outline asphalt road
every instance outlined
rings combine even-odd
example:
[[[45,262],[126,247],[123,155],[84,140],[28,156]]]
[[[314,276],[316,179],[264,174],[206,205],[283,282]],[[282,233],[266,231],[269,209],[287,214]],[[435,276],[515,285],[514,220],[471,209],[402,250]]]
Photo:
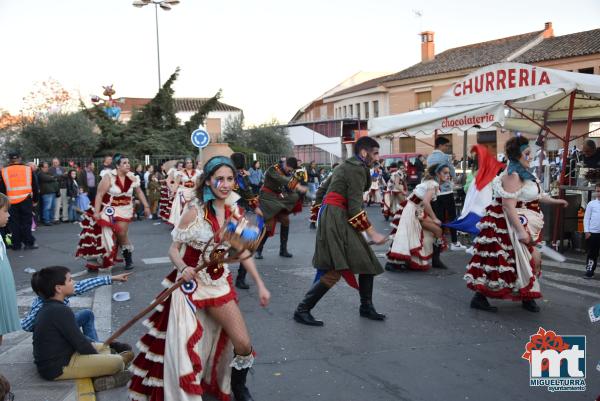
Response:
[[[374,322],[358,317],[358,292],[341,282],[327,294],[312,313],[326,323],[320,328],[302,326],[292,320],[292,311],[311,284],[314,273],[311,263],[315,234],[308,227],[307,212],[292,218],[289,250],[295,256],[287,260],[278,256],[279,237],[268,240],[264,253],[265,259],[257,263],[272,296],[271,306],[264,308],[259,307],[254,284],[249,291],[239,291],[240,305],[250,331],[257,356],[253,374],[249,375],[248,385],[256,401],[305,400],[346,401],[373,400],[439,401],[478,400],[594,400],[600,393],[600,373],[595,368],[600,358],[599,326],[589,322],[588,307],[600,301],[600,280],[582,280],[583,266],[571,258],[566,264],[545,263],[542,285],[541,313],[533,314],[522,309],[519,303],[491,301],[501,309],[496,315],[468,308],[472,292],[467,289],[462,278],[469,257],[463,252],[445,252],[442,258],[451,269],[444,271],[385,273],[375,279],[374,303],[378,311],[387,314],[386,322]],[[529,386],[529,363],[521,358],[530,335],[537,333],[539,327],[565,335],[587,335],[586,392],[557,393]],[[116,330],[139,310],[148,305],[161,288],[159,283],[169,271],[170,265],[154,258],[165,258],[170,241],[169,227],[150,221],[132,223],[130,230],[135,247],[134,258],[136,267],[128,283],[113,284],[112,291],[130,291],[132,300],[125,302],[112,302],[112,330]],[[30,275],[23,271],[26,266],[37,268],[50,264],[66,264],[75,272],[83,270],[83,263],[72,258],[79,228],[73,224],[53,227],[41,227],[36,234],[41,246],[40,250],[11,253],[18,288],[28,287]],[[139,322],[120,339],[133,344],[146,332]],[[97,394],[99,400],[126,400],[126,390],[120,389]],[[377,208],[371,207],[368,213],[380,231],[390,230]],[[383,256],[385,246],[375,246],[376,253]],[[117,266],[112,273],[122,272],[122,268]]]

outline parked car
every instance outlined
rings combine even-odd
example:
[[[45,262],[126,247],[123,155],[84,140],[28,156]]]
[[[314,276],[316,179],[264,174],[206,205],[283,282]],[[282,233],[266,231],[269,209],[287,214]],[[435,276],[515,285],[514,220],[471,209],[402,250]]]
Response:
[[[407,175],[407,184],[410,190],[419,183],[416,168],[414,164],[416,159],[419,154],[417,153],[400,153],[394,154],[380,156],[380,161],[384,166],[389,167],[393,163],[403,162],[405,166]]]

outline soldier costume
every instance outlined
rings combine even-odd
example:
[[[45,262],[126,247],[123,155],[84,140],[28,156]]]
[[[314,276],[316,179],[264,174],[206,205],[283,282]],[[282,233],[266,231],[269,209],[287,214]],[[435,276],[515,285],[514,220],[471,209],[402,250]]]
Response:
[[[364,236],[364,232],[372,227],[362,206],[362,194],[371,187],[371,177],[367,162],[357,154],[339,165],[334,171],[326,188],[326,194],[319,212],[313,267],[324,272],[307,293],[295,311],[294,318],[299,323],[320,327],[324,323],[315,319],[309,312],[332,286],[342,277],[352,286],[356,287],[355,274],[359,274],[359,289],[361,301],[360,315],[373,320],[384,320],[386,316],[376,312],[372,302],[372,296],[374,276],[383,272],[383,269]],[[357,147],[362,146],[370,141],[357,142]],[[364,140],[373,140],[366,136]]]
[[[288,251],[287,247],[289,232],[289,213],[299,213],[302,209],[302,205],[297,191],[306,189],[299,184],[298,178],[291,173],[286,171],[285,165],[295,171],[298,166],[296,158],[291,157],[286,159],[285,164],[281,163],[269,167],[265,173],[264,183],[259,194],[259,204],[265,221],[265,225],[267,232],[256,252],[256,259],[263,259],[262,251],[267,238],[274,235],[275,230],[275,226],[278,221],[281,223],[280,240],[280,256],[287,257],[293,257]]]

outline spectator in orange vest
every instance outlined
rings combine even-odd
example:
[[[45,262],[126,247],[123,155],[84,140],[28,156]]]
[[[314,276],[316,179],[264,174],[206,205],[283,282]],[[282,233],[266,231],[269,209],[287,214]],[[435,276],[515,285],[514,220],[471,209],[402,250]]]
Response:
[[[38,188],[36,180],[34,180],[31,168],[22,163],[20,154],[12,151],[9,155],[9,165],[1,170],[0,178],[0,191],[8,196],[10,203],[10,207],[9,211],[10,215],[8,226],[12,236],[12,242],[11,249],[20,250],[23,244],[26,250],[38,248],[31,231],[34,205],[38,203]]]

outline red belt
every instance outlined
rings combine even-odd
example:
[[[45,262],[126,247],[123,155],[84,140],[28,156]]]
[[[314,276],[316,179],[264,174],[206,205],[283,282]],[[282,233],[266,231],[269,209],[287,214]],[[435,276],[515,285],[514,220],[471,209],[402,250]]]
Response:
[[[273,194],[282,198],[283,198],[283,193],[281,192],[277,192],[265,186],[262,186],[261,189],[261,191]]]
[[[413,194],[407,199],[414,203],[418,205],[419,204],[420,204],[422,200],[417,196],[414,194]]]
[[[183,186],[187,188],[193,188],[195,184],[195,183],[191,181],[189,181],[183,184]]]
[[[331,205],[339,207],[345,210],[347,210],[348,206],[346,198],[340,194],[336,192],[328,192],[324,198],[322,204],[329,205]]]

